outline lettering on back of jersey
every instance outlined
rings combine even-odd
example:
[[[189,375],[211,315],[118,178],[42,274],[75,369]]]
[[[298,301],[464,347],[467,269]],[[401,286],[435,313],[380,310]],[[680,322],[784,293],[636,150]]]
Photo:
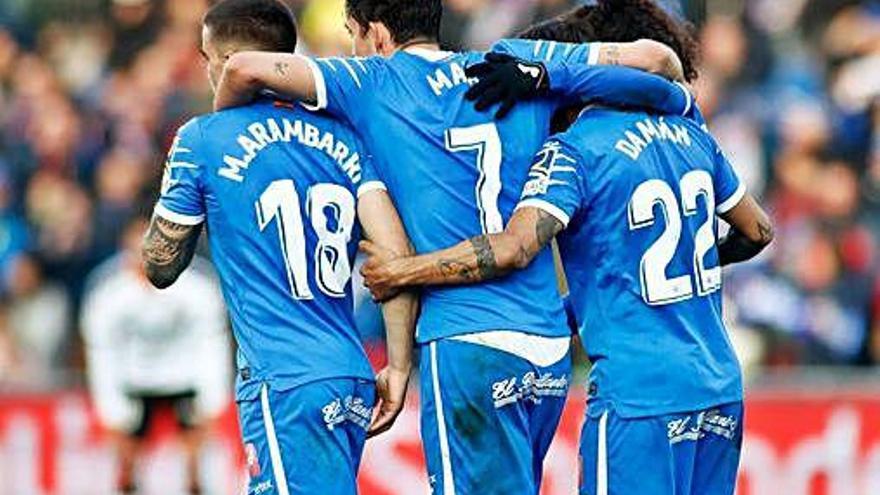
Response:
[[[668,124],[663,117],[656,118],[649,117],[636,122],[634,126],[624,131],[622,137],[616,142],[615,149],[636,161],[644,150],[655,141],[670,141],[677,145],[690,147],[692,143],[688,130],[685,126],[678,124]]]
[[[339,165],[355,185],[361,181],[360,155],[353,148],[329,132],[320,129],[311,123],[297,120],[269,118],[264,121],[252,122],[237,136],[236,140],[241,152],[239,156],[223,155],[224,166],[217,171],[220,176],[236,182],[243,182],[244,178],[243,172],[247,170],[254,159],[271,144],[296,142],[304,146],[322,151]]]
[[[461,85],[471,85],[476,83],[477,79],[473,78],[468,78],[465,72],[465,68],[458,62],[451,62],[445,66],[437,68],[434,73],[426,76],[427,81],[434,94],[439,97],[445,92]]]

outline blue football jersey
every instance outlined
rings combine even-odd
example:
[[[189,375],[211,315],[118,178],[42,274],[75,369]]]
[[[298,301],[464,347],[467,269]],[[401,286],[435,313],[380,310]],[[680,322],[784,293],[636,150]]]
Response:
[[[398,52],[390,58],[329,58],[313,60],[312,67],[316,81],[318,106],[351,123],[370,148],[378,172],[392,196],[417,253],[439,250],[476,234],[501,232],[515,206],[532,156],[549,133],[551,116],[564,103],[588,99],[601,91],[604,98],[617,102],[641,102],[649,89],[626,86],[618,91],[616,81],[635,79],[657,85],[673,86],[658,77],[624,69],[589,67],[599,57],[596,46],[520,40],[503,41],[494,48],[524,58],[592,70],[584,79],[574,75],[562,79],[579,83],[570,94],[558,87],[561,98],[523,103],[504,120],[494,122],[492,114],[477,112],[463,96],[473,81],[466,78],[465,67],[483,61],[484,52],[455,53],[413,49]],[[504,329],[555,337],[570,334],[556,286],[552,254],[546,249],[529,268],[495,281],[473,286],[425,288],[417,336],[420,342],[480,331]]]
[[[283,389],[326,378],[350,377],[372,379],[372,372],[355,327],[350,277],[360,231],[356,216],[357,192],[380,186],[357,136],[345,125],[332,118],[264,100],[253,105],[198,117],[181,127],[169,153],[162,193],[155,214],[179,224],[195,225],[205,221],[213,259],[220,276],[238,346],[239,398],[258,393],[258,383],[266,380]]]
[[[745,195],[744,185],[698,118],[668,117],[598,108],[587,110],[570,130],[549,139],[535,159],[520,205],[538,207],[552,214],[568,226],[558,239],[571,291],[571,301],[583,343],[594,365],[591,371],[591,393],[598,412],[607,404],[627,418],[701,409],[742,399],[741,371],[722,320],[721,271],[716,245],[717,215],[734,207]]]

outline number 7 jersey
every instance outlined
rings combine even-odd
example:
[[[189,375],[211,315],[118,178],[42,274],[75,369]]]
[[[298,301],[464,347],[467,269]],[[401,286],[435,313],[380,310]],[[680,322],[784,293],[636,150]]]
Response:
[[[478,113],[464,95],[472,82],[466,77],[465,67],[483,61],[484,52],[455,53],[411,48],[394,54],[391,58],[322,58],[311,62],[316,83],[318,106],[351,123],[374,155],[376,167],[393,198],[416,252],[425,253],[442,249],[479,234],[501,232],[514,209],[527,174],[531,157],[549,134],[551,116],[564,103],[559,99],[536,100],[519,105],[506,119],[495,122],[492,113]],[[424,289],[417,338],[422,342],[469,333],[497,330],[509,330],[550,337],[570,336],[558,291],[550,249],[540,252],[531,266],[500,279],[471,286],[429,287]],[[603,74],[604,69],[587,67],[598,58],[599,46],[524,40],[504,40],[494,47],[518,57],[576,66]],[[635,71],[622,73],[626,80],[655,77]],[[589,78],[588,82],[614,93],[619,84],[605,84]],[[669,85],[659,77],[659,84]]]
[[[353,301],[350,280],[353,260],[361,231],[356,219],[357,193],[384,186],[377,180],[359,141],[347,126],[329,117],[265,100],[248,106],[199,117],[181,127],[169,153],[161,195],[154,213],[177,224],[196,225],[206,221],[211,254],[220,277],[238,346],[239,398],[252,398],[264,380],[281,389],[323,379],[347,377],[373,379],[353,318]]]
[[[717,215],[729,211],[744,197],[745,188],[711,136],[694,118],[659,117],[637,112],[592,109],[585,112],[570,130],[551,138],[536,157],[519,207],[536,207],[552,214],[568,227],[558,239],[570,286],[570,297],[583,343],[591,360],[591,411],[602,411],[606,405],[612,407],[623,417],[653,416],[708,408],[742,400],[741,371],[722,320],[721,271],[716,244]]]

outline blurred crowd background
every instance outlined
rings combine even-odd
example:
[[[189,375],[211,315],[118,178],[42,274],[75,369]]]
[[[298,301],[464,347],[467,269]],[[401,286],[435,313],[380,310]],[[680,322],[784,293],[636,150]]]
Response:
[[[81,376],[84,361],[79,327],[81,302],[92,270],[120,250],[120,238],[133,217],[148,214],[157,190],[165,151],[176,128],[192,115],[210,110],[210,93],[198,50],[200,20],[208,0],[0,0],[0,388],[53,387]],[[880,363],[880,29],[880,1],[823,0],[709,0],[705,2],[664,1],[676,14],[693,18],[704,46],[701,78],[695,89],[713,130],[752,189],[766,201],[778,225],[777,243],[756,262],[727,272],[726,292],[733,336],[750,370],[807,365],[869,366]],[[453,48],[480,48],[531,23],[562,12],[578,3],[567,0],[448,0],[443,42]],[[343,0],[291,0],[300,22],[302,52],[320,55],[348,53],[350,44],[342,23]],[[361,318],[366,339],[381,339],[378,321],[366,305]]]

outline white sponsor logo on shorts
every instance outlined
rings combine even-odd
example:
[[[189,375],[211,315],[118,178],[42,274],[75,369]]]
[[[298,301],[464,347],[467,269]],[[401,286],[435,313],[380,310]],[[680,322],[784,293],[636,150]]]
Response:
[[[332,431],[336,426],[345,422],[350,421],[364,429],[368,427],[372,417],[372,408],[366,404],[364,400],[360,397],[350,395],[343,398],[338,398],[329,403],[322,408],[323,419],[328,430]]]
[[[710,433],[720,436],[729,440],[734,438],[738,422],[737,418],[732,415],[721,415],[717,409],[700,412],[695,416],[689,415],[670,421],[667,425],[667,433],[670,444],[674,444],[684,441],[695,441]]]
[[[492,395],[495,407],[499,408],[523,400],[539,403],[543,397],[565,397],[569,387],[569,379],[567,375],[553,376],[550,372],[539,375],[531,371],[524,374],[521,379],[517,377],[513,377],[495,382],[492,386]]]

